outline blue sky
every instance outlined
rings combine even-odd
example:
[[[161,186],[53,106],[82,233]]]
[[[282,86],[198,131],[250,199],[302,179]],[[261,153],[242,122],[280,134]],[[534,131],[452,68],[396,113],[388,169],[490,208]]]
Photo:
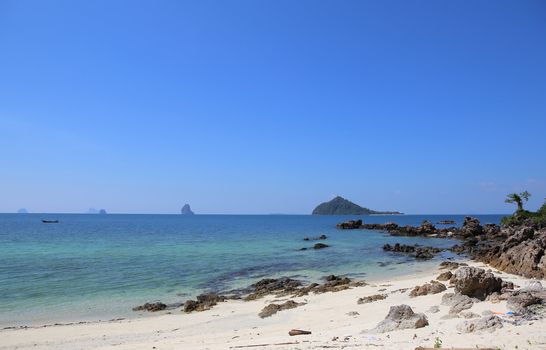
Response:
[[[13,212],[23,206],[32,212],[82,212],[91,207],[126,213],[176,213],[186,201],[197,213],[309,213],[316,204],[339,194],[369,208],[417,213],[503,213],[513,209],[502,201],[507,192],[529,190],[533,195],[528,207],[537,208],[546,194],[546,1],[226,1],[0,1],[0,212]]]

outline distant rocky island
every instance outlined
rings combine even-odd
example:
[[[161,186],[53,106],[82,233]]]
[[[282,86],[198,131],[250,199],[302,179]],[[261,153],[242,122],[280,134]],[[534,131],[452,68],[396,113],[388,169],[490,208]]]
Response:
[[[93,208],[89,208],[88,213],[91,214],[107,214],[106,210],[104,209],[96,210],[98,209]]]
[[[22,208],[18,210],[17,213],[22,214],[27,214],[28,212],[28,210],[24,208]]]
[[[338,196],[331,200],[332,201],[322,203],[313,210],[312,215],[402,215],[402,213],[395,211],[377,211],[362,207],[344,198]]]
[[[191,209],[189,204],[185,204],[182,208],[181,210],[181,214],[184,215],[194,215],[194,213]]]

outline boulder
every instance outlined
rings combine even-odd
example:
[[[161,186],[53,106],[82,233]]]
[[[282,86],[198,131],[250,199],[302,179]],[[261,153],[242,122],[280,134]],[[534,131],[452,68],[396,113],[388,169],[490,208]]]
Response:
[[[415,314],[409,305],[404,305],[391,306],[388,314],[385,319],[376,326],[374,330],[380,333],[403,329],[412,329],[421,328],[427,326],[428,322],[427,317],[421,313]]]
[[[495,277],[492,273],[476,267],[462,267],[458,270],[457,270],[451,280],[455,287],[455,291],[461,294],[481,300],[485,300],[488,295],[494,292],[500,292],[502,288],[502,279]]]
[[[465,217],[464,220],[463,224],[459,231],[459,233],[463,238],[467,238],[479,236],[483,234],[484,232],[483,228],[480,224],[480,221],[476,218],[469,217]]]
[[[284,295],[297,292],[302,283],[299,281],[284,277],[283,278],[273,279],[269,278],[263,279],[254,284],[249,287],[253,289],[253,292],[246,296],[244,300],[254,300],[270,294]]]
[[[278,312],[283,310],[292,309],[302,305],[304,305],[304,303],[298,303],[291,300],[289,300],[284,303],[280,304],[273,304],[275,303],[270,304],[263,308],[259,314],[257,315],[261,318],[264,318],[269,317]]]
[[[456,326],[457,331],[464,333],[470,333],[485,330],[491,332],[499,328],[503,327],[501,319],[496,316],[492,315],[490,316],[486,316],[479,319],[475,320],[464,321]]]
[[[447,289],[445,285],[439,282],[435,281],[429,281],[431,282],[420,286],[416,286],[410,293],[409,296],[412,297],[422,296],[430,294],[435,294],[440,293],[446,290]]]
[[[442,296],[442,305],[450,306],[449,315],[455,315],[464,310],[470,309],[474,304],[473,300],[469,297],[465,295],[452,293],[448,293]]]
[[[335,226],[340,229],[357,229],[361,228],[362,224],[362,220],[350,220],[345,222],[339,223]]]
[[[451,271],[447,271],[442,273],[436,278],[438,281],[448,281],[452,278],[453,274]]]
[[[513,292],[513,294],[507,298],[507,308],[514,312],[523,314],[528,311],[527,307],[536,304],[541,303],[542,299],[534,295],[530,292],[524,291]]]
[[[316,243],[313,247],[313,249],[317,250],[318,249],[323,249],[329,247],[329,245],[322,243]]]

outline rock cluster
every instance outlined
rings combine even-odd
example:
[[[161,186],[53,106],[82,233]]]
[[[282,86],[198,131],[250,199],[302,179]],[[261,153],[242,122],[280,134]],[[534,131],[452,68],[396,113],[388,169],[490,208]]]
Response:
[[[420,286],[416,286],[409,294],[410,297],[424,296],[424,295],[441,293],[447,289],[445,285],[439,282],[435,281],[429,281],[431,282]]]
[[[243,299],[248,300],[253,300],[258,299],[264,296],[272,294],[281,296],[286,295],[297,292],[300,287],[303,284],[299,281],[288,278],[283,278],[275,279],[267,278],[261,280],[256,283],[251,285],[251,287],[254,290]]]
[[[416,245],[408,245],[397,243],[393,246],[389,244],[383,245],[383,250],[391,252],[404,253],[414,257],[417,259],[427,260],[433,258],[435,254],[439,253],[444,250],[440,248],[430,247],[424,247]]]
[[[377,301],[386,299],[387,298],[387,294],[377,294],[369,296],[361,298],[360,297],[357,301],[357,304],[362,304],[369,303]]]
[[[143,305],[135,307],[131,310],[136,311],[142,311],[155,312],[165,310],[167,307],[167,305],[163,303],[159,302],[154,302],[156,303],[146,303]]]
[[[264,318],[269,317],[278,312],[283,310],[292,309],[305,304],[306,303],[298,303],[291,300],[289,300],[284,303],[280,304],[273,304],[275,303],[270,304],[263,308],[259,314],[257,315],[261,318]]]
[[[224,296],[213,293],[209,293],[207,294],[202,294],[197,296],[196,300],[188,300],[184,303],[183,307],[183,311],[187,313],[197,311],[205,311],[210,309],[214,306],[219,302],[223,302],[228,299]]]

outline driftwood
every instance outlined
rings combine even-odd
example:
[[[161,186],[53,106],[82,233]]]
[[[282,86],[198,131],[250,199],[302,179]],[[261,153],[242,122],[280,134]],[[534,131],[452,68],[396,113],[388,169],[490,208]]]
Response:
[[[312,333],[311,331],[300,330],[298,329],[293,329],[289,331],[289,335],[291,336],[302,335],[308,335]]]

